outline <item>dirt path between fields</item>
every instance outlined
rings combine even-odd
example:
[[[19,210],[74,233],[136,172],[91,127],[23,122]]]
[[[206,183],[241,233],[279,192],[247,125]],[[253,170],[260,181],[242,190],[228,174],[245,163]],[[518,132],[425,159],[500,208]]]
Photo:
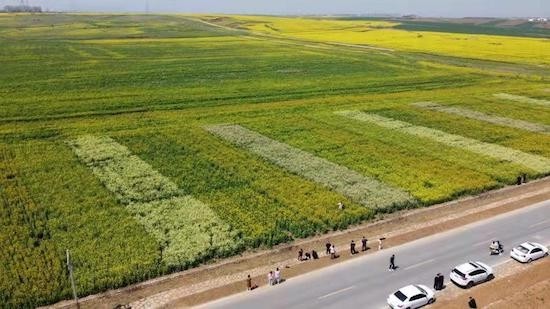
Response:
[[[519,186],[512,186],[471,197],[426,208],[399,212],[381,218],[376,222],[366,223],[344,231],[339,231],[278,246],[272,249],[250,251],[239,256],[189,270],[162,277],[124,288],[86,297],[81,300],[81,308],[112,308],[118,304],[131,304],[132,308],[171,308],[191,306],[246,290],[244,279],[248,273],[253,277],[253,282],[261,285],[265,284],[265,274],[276,267],[281,267],[285,278],[291,278],[321,268],[350,259],[349,250],[349,243],[352,238],[359,244],[362,236],[369,238],[369,250],[356,256],[374,252],[378,249],[377,238],[385,237],[384,248],[391,247],[451,229],[550,199],[550,177]],[[314,249],[321,254],[321,258],[315,261],[299,262],[295,257],[300,247],[309,252]],[[326,241],[334,243],[342,255],[338,260],[331,260],[323,253]],[[50,306],[50,308],[69,308],[74,305],[69,300]]]

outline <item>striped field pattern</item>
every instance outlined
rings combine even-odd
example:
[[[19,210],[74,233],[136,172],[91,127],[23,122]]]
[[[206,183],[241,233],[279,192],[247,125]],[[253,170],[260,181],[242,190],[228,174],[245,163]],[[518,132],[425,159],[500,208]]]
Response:
[[[505,93],[498,93],[493,95],[496,97],[502,99],[514,101],[522,103],[526,103],[535,105],[546,106],[550,106],[550,100],[536,99],[528,97],[516,95]]]
[[[89,167],[109,191],[113,192],[117,197],[158,242],[161,249],[163,262],[172,267],[185,266],[196,261],[206,254],[213,254],[218,251],[230,250],[234,241],[228,226],[205,204],[189,196],[181,195],[176,185],[139,158],[131,153],[127,148],[108,137],[85,135],[68,142],[79,159]]]
[[[526,121],[503,117],[491,115],[464,108],[448,106],[446,106],[431,102],[419,102],[412,104],[413,106],[434,111],[461,116],[468,118],[487,122],[503,126],[520,129],[532,132],[545,133],[550,133],[550,126]]]
[[[348,118],[370,123],[383,127],[396,130],[416,136],[433,140],[445,144],[449,146],[461,148],[472,152],[525,166],[541,174],[550,172],[550,160],[544,157],[526,153],[521,151],[498,145],[483,142],[473,139],[454,134],[450,134],[442,131],[421,126],[416,126],[409,123],[393,119],[359,111],[341,111],[335,113]]]
[[[394,205],[400,205],[413,202],[413,198],[406,192],[380,182],[376,179],[364,176],[352,170],[283,143],[274,140],[238,125],[215,125],[206,127],[209,132],[237,146],[245,149],[263,158],[272,163],[312,181],[325,185],[331,189],[344,195],[356,202],[369,207],[382,208]]]

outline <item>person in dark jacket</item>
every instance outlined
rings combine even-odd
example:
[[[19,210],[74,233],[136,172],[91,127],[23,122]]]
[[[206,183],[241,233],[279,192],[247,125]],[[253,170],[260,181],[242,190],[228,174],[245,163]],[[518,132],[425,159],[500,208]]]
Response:
[[[434,289],[437,290],[442,290],[444,285],[444,276],[440,273],[439,273],[435,276],[434,281]]]
[[[367,237],[366,239],[363,235],[361,242],[362,243],[362,247],[361,251],[366,251],[367,249]]]
[[[355,248],[356,246],[356,245],[353,239],[350,244],[350,251],[351,255],[353,255],[357,253],[358,253]]]
[[[477,304],[474,298],[470,296],[469,299],[469,300],[468,304],[470,309],[478,309]]]
[[[395,262],[395,256],[393,253],[392,256],[390,258],[390,262],[389,269],[390,271],[394,271],[396,269]]]
[[[252,281],[250,274],[248,274],[247,279],[247,290],[252,290],[258,287],[256,286],[258,285],[254,285],[253,286]]]
[[[314,250],[312,250],[311,255],[314,260],[319,259],[318,253]]]
[[[326,255],[330,255],[330,252],[331,244],[332,243],[328,242],[326,244]]]

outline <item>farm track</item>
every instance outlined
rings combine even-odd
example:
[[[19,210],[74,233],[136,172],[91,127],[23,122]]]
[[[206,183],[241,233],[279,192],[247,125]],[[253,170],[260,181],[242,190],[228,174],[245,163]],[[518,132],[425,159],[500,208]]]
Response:
[[[273,249],[246,253],[239,257],[232,258],[213,264],[159,278],[124,288],[86,297],[82,301],[82,308],[110,308],[119,303],[132,303],[134,308],[148,307],[153,308],[165,307],[172,308],[194,305],[242,291],[243,281],[246,274],[252,274],[255,282],[263,283],[265,271],[277,266],[286,265],[291,268],[285,269],[285,276],[288,278],[332,265],[330,259],[323,257],[317,262],[298,263],[294,257],[299,247],[307,251],[314,248],[320,251],[326,241],[330,241],[340,248],[347,248],[350,239],[359,239],[363,235],[370,239],[385,236],[385,248],[391,247],[457,227],[527,206],[533,203],[550,199],[550,178],[545,178],[522,186],[513,186],[442,204],[427,208],[401,212],[388,215],[379,222],[369,223],[346,230],[278,246]],[[64,301],[46,308],[70,308],[72,302]],[[347,255],[342,255],[338,262],[349,259]],[[368,242],[372,249],[377,246],[375,242]]]

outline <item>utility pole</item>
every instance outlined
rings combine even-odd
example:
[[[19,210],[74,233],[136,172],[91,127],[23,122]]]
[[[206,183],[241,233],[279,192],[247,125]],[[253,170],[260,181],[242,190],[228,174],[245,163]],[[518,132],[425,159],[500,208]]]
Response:
[[[67,266],[69,273],[73,295],[76,305],[77,309],[79,309],[80,308],[78,300],[78,298],[74,281],[73,272],[73,268],[72,264],[70,260],[69,250],[67,248],[66,252]]]

